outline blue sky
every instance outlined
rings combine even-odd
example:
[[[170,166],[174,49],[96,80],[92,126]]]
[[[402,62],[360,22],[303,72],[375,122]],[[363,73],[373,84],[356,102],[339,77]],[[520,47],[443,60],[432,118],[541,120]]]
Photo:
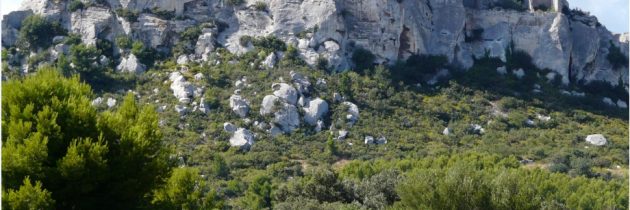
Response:
[[[629,0],[568,0],[572,8],[576,7],[589,12],[598,17],[599,21],[610,30],[616,33],[625,32],[629,32]],[[23,0],[0,0],[0,9],[3,15],[11,11],[17,10]]]

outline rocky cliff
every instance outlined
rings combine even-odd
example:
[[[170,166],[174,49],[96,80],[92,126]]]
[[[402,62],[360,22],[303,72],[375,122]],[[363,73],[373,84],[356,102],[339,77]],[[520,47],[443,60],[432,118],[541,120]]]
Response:
[[[240,38],[246,36],[259,37],[272,35],[298,48],[301,56],[309,65],[315,65],[320,58],[325,58],[333,69],[344,70],[352,67],[352,52],[360,48],[371,51],[376,56],[375,63],[391,64],[415,54],[446,55],[451,63],[464,69],[471,67],[475,59],[487,55],[506,60],[506,50],[512,47],[530,54],[534,64],[541,69],[549,69],[548,78],[559,76],[564,84],[580,81],[604,81],[616,86],[620,81],[628,89],[628,65],[615,68],[607,58],[612,44],[628,57],[628,34],[618,35],[613,34],[600,24],[595,17],[576,10],[570,10],[566,0],[314,0],[177,0],[81,0],[87,6],[72,12],[68,8],[69,0],[26,0],[21,10],[6,15],[2,24],[2,47],[9,47],[15,44],[21,21],[30,14],[38,14],[52,21],[57,21],[69,31],[80,35],[85,44],[95,44],[97,39],[114,40],[117,36],[125,35],[163,52],[169,52],[181,39],[181,32],[192,26],[203,26],[202,34],[197,41],[194,52],[187,57],[194,60],[206,60],[215,49],[223,47],[234,53],[244,53],[251,49],[250,43],[242,43]],[[137,14],[137,18],[125,18],[123,12]]]

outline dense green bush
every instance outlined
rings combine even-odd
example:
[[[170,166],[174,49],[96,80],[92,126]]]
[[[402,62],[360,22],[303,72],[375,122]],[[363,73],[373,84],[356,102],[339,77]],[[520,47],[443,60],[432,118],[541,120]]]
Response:
[[[116,14],[121,17],[125,18],[128,21],[133,23],[138,21],[139,13],[138,11],[129,10],[128,8],[120,8],[116,10]]]
[[[156,50],[150,47],[145,47],[143,43],[140,41],[136,41],[132,44],[131,53],[133,54],[139,59],[142,64],[147,65],[147,67],[152,67],[154,64],[156,60],[160,58],[160,56]]]
[[[376,58],[370,51],[362,48],[359,48],[355,50],[354,51],[351,58],[353,62],[355,65],[355,70],[358,72],[363,73],[367,71],[374,66],[374,62]]]
[[[609,54],[608,52],[607,58],[608,60],[612,65],[614,69],[618,69],[622,67],[628,67],[629,63],[628,57],[621,52],[620,48],[616,46],[610,40]]]
[[[3,203],[18,209],[32,205],[33,209],[46,208],[54,205],[58,209],[100,209],[117,208],[130,209],[138,207],[145,199],[145,195],[159,183],[169,169],[166,150],[162,145],[162,138],[157,122],[157,116],[153,108],[137,106],[133,95],[129,94],[116,110],[98,114],[90,101],[93,95],[89,86],[79,82],[79,77],[65,78],[52,68],[41,69],[35,74],[22,80],[15,80],[3,83],[2,93],[3,119],[2,172],[3,178],[2,187],[9,192],[9,197],[3,196]],[[34,190],[30,180],[37,182]]]
[[[402,81],[408,84],[416,84],[424,81],[425,77],[432,76],[440,70],[447,67],[448,62],[448,58],[443,55],[413,55],[408,58],[404,64],[399,64],[391,68],[392,76],[394,80],[398,81]]]
[[[80,45],[75,45],[71,47],[70,52],[70,60],[74,66],[74,70],[78,72],[88,72],[93,71],[99,69],[99,65],[92,65],[98,62],[99,58],[102,52],[94,46],[90,46],[79,44]]]
[[[56,22],[51,23],[42,17],[37,15],[31,15],[25,19],[22,23],[18,37],[17,44],[22,48],[34,50],[41,48],[45,49],[49,47],[52,42],[53,38],[58,35],[65,35],[66,31]]]
[[[97,39],[96,46],[97,49],[104,55],[111,58],[112,56],[113,58],[113,44],[111,41],[103,39]]]
[[[266,3],[261,1],[257,1],[254,5],[255,10],[265,12],[268,10],[268,7]]]
[[[119,35],[121,36],[116,37],[115,42],[117,46],[118,47],[122,49],[131,49],[133,42],[131,38],[127,36],[123,35]]]
[[[68,3],[68,10],[72,12],[83,9],[85,6],[83,2],[79,0],[73,0]]]
[[[257,48],[259,48],[269,52],[281,51],[285,51],[287,50],[287,46],[285,42],[278,38],[274,36],[265,36],[267,37],[263,37],[255,38],[251,40],[253,45]]]

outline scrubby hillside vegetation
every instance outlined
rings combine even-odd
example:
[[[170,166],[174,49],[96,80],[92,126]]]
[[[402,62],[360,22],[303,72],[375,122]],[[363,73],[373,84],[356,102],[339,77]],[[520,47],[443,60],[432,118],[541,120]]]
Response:
[[[359,49],[353,52],[354,69],[341,72],[332,71],[324,58],[311,67],[301,59],[295,47],[274,37],[247,37],[240,41],[253,48],[246,53],[237,56],[220,47],[210,54],[207,63],[185,57],[188,42],[166,54],[123,35],[115,39],[132,73],[117,71],[112,43],[101,39],[94,45],[85,45],[74,35],[37,16],[30,16],[22,27],[17,47],[3,50],[2,119],[2,207],[8,209],[628,209],[628,110],[621,108],[629,98],[624,87],[595,82],[563,84],[560,78],[550,78],[531,61],[531,55],[508,47],[505,62],[487,55],[476,58],[474,66],[466,70],[450,64],[444,55],[416,55],[390,66],[375,66],[371,52]],[[6,66],[21,56],[28,57],[31,72],[18,72]],[[45,53],[51,42],[64,43],[67,53],[53,56]],[[195,28],[185,31],[190,42],[196,41],[200,34]],[[63,39],[53,41],[54,35],[64,35]],[[615,52],[612,59],[624,59]]]

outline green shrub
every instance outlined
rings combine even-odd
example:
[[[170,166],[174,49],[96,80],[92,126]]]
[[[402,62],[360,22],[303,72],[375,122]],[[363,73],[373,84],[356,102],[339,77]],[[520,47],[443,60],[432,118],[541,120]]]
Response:
[[[133,43],[132,39],[129,37],[125,35],[121,35],[117,37],[116,37],[115,41],[117,46],[122,49],[129,49],[132,47]]]
[[[48,48],[52,42],[53,38],[58,35],[65,35],[66,31],[56,22],[52,23],[48,21],[42,17],[37,15],[32,15],[23,20],[18,37],[18,45],[22,48],[34,50],[38,48]]]
[[[266,3],[261,1],[257,1],[254,5],[255,10],[265,12],[268,10],[268,7]]]
[[[124,18],[128,21],[133,23],[133,22],[138,22],[139,12],[127,9],[128,8],[121,8],[116,10],[117,15]]]
[[[112,56],[113,58],[113,44],[111,41],[103,39],[97,39],[96,46],[97,49],[104,55],[111,58]]]
[[[243,4],[244,2],[245,4],[245,0],[228,0],[226,1],[227,5],[232,6],[238,6]]]
[[[150,12],[151,13],[155,15],[161,19],[168,20],[172,20],[174,17],[175,19],[175,13],[176,12],[172,11],[163,10],[158,7],[155,7],[151,9]]]
[[[72,0],[72,1],[68,3],[68,10],[72,12],[74,12],[78,10],[84,9],[85,7],[84,3],[82,1],[78,0]]]
[[[96,47],[79,44],[80,45],[75,45],[71,47],[70,52],[71,61],[74,65],[74,69],[79,72],[89,72],[96,69],[92,64],[98,62],[98,59],[101,53]]]
[[[272,35],[264,37],[256,38],[252,40],[252,44],[257,48],[263,49],[263,50],[271,52],[280,51],[285,51],[287,50],[287,46],[284,41]]]
[[[244,35],[239,38],[239,44],[244,47],[247,47],[248,46],[251,41],[252,43],[253,38],[252,37],[247,35]]]
[[[394,80],[398,81],[402,81],[408,84],[414,84],[422,82],[424,77],[431,76],[447,66],[448,62],[448,58],[443,55],[413,55],[408,58],[404,64],[400,64],[396,66],[392,67],[392,76]]]
[[[358,72],[363,73],[370,69],[374,66],[374,62],[376,58],[370,51],[362,48],[355,49],[352,55],[352,60],[355,65],[355,70]]]
[[[612,41],[610,41],[609,54],[608,52],[607,58],[608,60],[612,65],[614,69],[618,69],[622,67],[628,67],[629,63],[629,61],[628,57],[621,52],[620,48],[614,45]]]
[[[65,44],[70,46],[75,45],[81,44],[82,43],[81,36],[73,33],[68,35],[63,42]]]

